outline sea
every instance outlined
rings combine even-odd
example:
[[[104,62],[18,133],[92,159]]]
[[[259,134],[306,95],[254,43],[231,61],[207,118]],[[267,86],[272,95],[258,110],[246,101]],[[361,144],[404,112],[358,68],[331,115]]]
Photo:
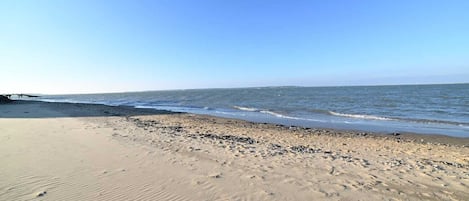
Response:
[[[116,106],[120,105],[161,110],[165,110],[240,119],[257,122],[280,124],[290,126],[296,126],[318,128],[327,128],[388,133],[397,133],[408,132],[422,134],[438,134],[459,137],[469,137],[469,84],[445,84],[443,85],[404,85],[382,86],[351,86],[329,87],[269,87],[247,88],[174,90],[95,94],[57,95],[45,95],[40,98],[41,101],[54,102],[86,103],[101,104]]]

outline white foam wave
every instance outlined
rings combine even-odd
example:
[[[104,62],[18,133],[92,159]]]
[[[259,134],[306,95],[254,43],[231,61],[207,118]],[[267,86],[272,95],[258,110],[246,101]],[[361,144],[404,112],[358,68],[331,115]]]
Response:
[[[279,118],[297,120],[307,121],[324,122],[323,120],[313,119],[306,118],[302,118],[290,116],[285,115],[271,111],[267,110],[263,110],[256,108],[245,107],[237,106],[233,106],[233,108],[235,108],[239,110],[251,112],[257,112],[274,116]]]
[[[261,111],[260,110],[256,108],[252,108],[239,106],[233,106],[233,108],[238,109],[244,111],[257,112]]]
[[[246,114],[238,114],[229,112],[219,111],[215,111],[215,113],[220,114],[232,116],[246,116]]]
[[[148,106],[142,105],[138,105],[133,107],[136,107],[134,108],[147,109],[157,109],[157,107],[155,106]]]
[[[267,114],[275,116],[279,118],[290,119],[303,121],[307,121],[322,122],[326,122],[325,120],[313,119],[308,118],[304,118],[289,116],[285,115],[270,111],[264,110],[258,111],[261,113]]]
[[[457,126],[464,128],[465,129],[469,129],[469,126],[461,124],[460,124]]]
[[[49,99],[45,98],[43,99],[38,99],[38,100],[43,102],[58,103],[64,103],[81,104],[98,104],[109,105],[103,102],[99,102],[85,101],[81,101],[69,99]]]
[[[394,119],[383,117],[370,115],[356,114],[351,114],[341,113],[329,111],[329,114],[336,116],[346,117],[353,118],[363,119],[372,120],[385,120],[387,121],[392,120]]]

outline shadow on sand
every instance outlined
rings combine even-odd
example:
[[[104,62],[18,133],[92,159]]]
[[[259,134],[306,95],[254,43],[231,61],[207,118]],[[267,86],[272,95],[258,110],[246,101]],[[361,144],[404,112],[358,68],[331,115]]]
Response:
[[[161,110],[147,109],[143,109],[126,106],[111,106],[96,104],[65,103],[55,103],[36,101],[28,101],[18,100],[8,103],[0,104],[0,118],[49,118],[72,117],[95,117],[118,116],[154,115],[163,114],[175,114],[175,112]]]

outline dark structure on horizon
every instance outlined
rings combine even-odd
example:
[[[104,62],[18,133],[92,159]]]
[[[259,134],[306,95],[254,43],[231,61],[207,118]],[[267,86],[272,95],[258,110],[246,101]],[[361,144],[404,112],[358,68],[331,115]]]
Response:
[[[13,96],[17,96],[19,98],[27,97],[31,98],[40,97],[35,95],[21,94],[0,94],[0,103],[9,103],[13,101],[11,98]]]

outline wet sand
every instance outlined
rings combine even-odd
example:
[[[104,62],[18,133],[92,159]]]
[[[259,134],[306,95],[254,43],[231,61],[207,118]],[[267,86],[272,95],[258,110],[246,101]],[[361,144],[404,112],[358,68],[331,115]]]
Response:
[[[398,133],[388,134],[293,127],[254,123],[238,120],[163,111],[94,105],[19,101],[14,103],[0,105],[0,179],[0,200],[469,200],[469,139],[442,136]]]

